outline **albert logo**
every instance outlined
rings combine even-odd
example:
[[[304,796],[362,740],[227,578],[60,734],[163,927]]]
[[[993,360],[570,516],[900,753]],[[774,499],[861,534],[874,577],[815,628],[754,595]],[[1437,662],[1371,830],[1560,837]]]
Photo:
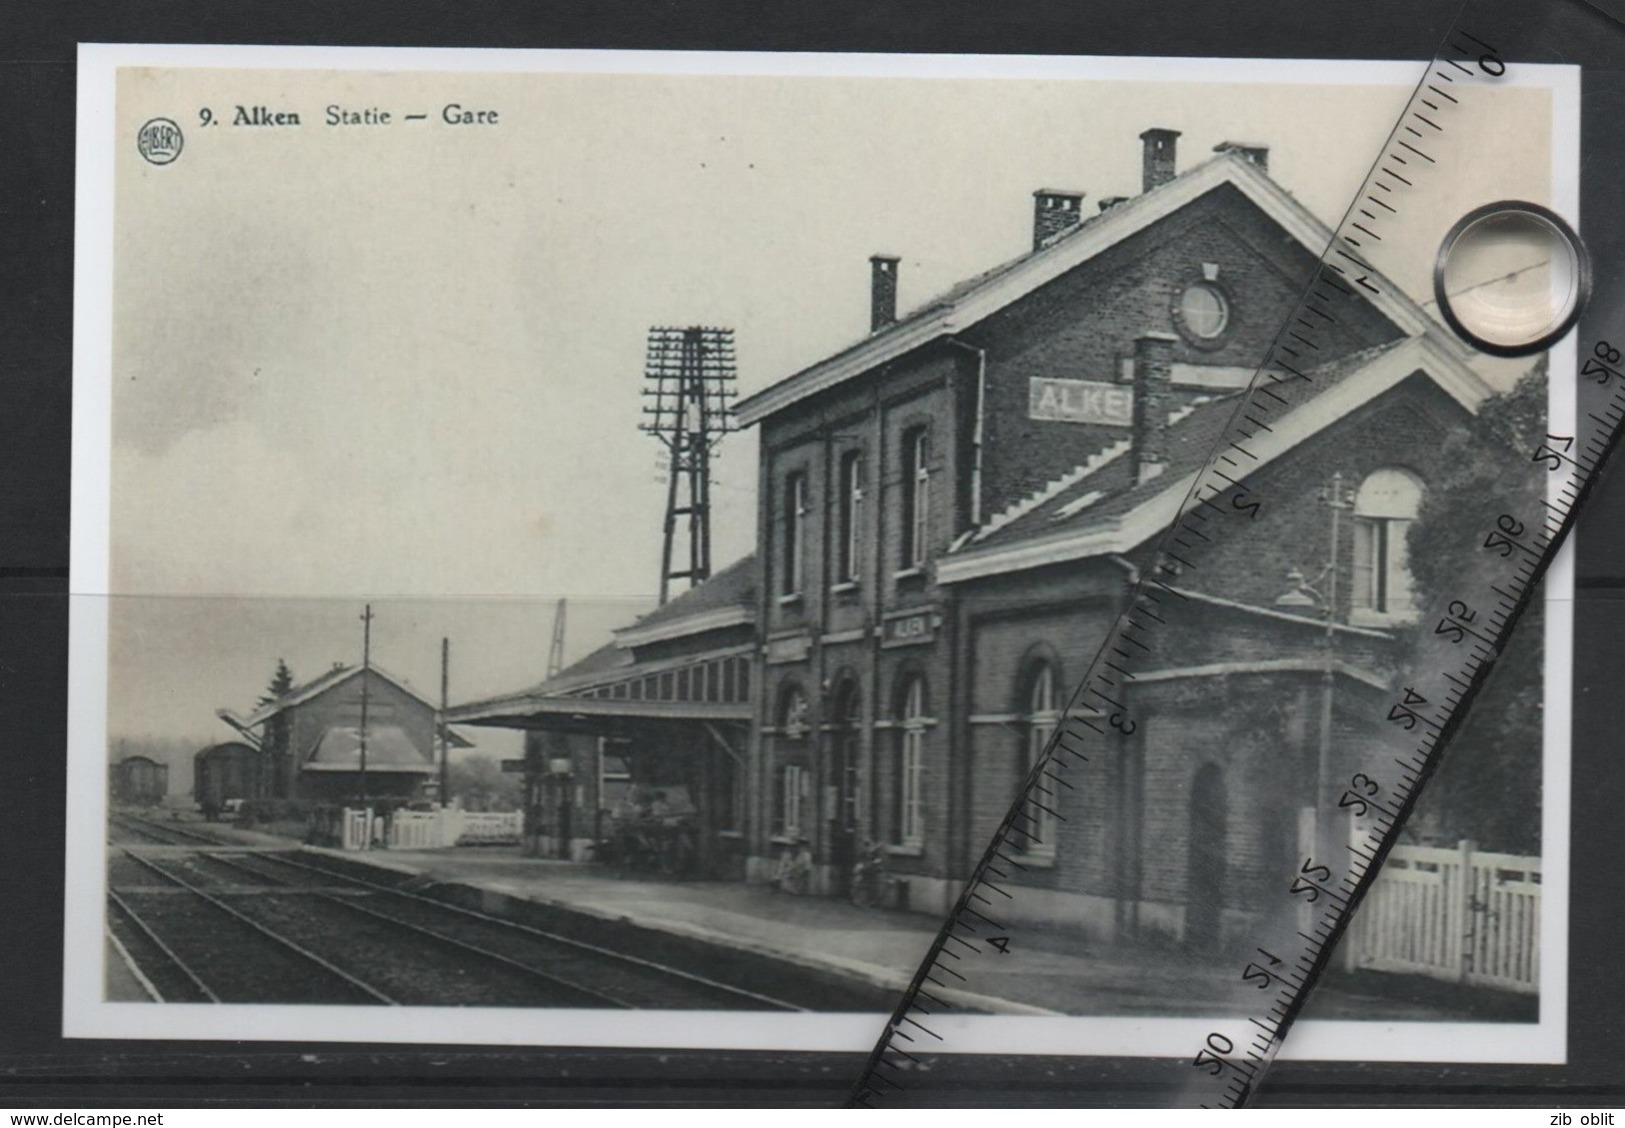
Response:
[[[142,157],[154,165],[167,165],[177,159],[183,148],[184,140],[179,126],[171,119],[160,117],[147,121],[140,129],[137,138],[137,147]]]

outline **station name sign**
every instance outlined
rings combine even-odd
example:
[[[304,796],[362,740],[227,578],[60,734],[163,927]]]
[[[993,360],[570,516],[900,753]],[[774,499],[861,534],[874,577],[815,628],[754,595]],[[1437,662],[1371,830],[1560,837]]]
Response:
[[[928,644],[932,641],[940,618],[935,608],[923,608],[919,610],[894,615],[883,621],[881,629],[881,644],[883,648]]]
[[[1081,380],[1033,377],[1029,381],[1029,418],[1035,420],[1054,421],[1128,427],[1133,423],[1133,391],[1129,385]]]

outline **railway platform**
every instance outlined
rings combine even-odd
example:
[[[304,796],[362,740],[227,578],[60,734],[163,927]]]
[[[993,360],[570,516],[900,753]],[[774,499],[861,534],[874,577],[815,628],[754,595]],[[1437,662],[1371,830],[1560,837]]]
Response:
[[[789,895],[732,882],[682,882],[624,879],[589,865],[523,856],[514,850],[323,852],[350,861],[413,875],[423,882],[467,885],[495,898],[510,897],[678,935],[710,945],[787,961],[901,995],[934,939],[939,920],[922,914],[859,907],[834,899]],[[1212,987],[1187,969],[1170,971],[1126,953],[1108,950],[1070,951],[1057,943],[1021,953],[1021,958],[977,969],[977,991],[952,991],[954,1004],[992,1013],[1042,1015],[1087,1012],[1104,1004],[1123,1013],[1177,1013]],[[1438,1017],[1431,1005],[1407,1005],[1390,994],[1372,995],[1344,986],[1328,985],[1316,995],[1318,1018]]]
[[[125,812],[112,820],[109,842],[109,998],[178,1001],[387,1002],[474,1005],[566,1005],[880,1012],[895,1004],[935,937],[936,919],[732,883],[629,879],[601,867],[524,856],[508,848],[350,852],[311,847],[261,830],[153,820]],[[974,979],[955,986],[950,964],[940,965],[932,991],[940,1000],[976,1013],[1169,1015],[1204,1001],[1219,979],[1138,949],[1087,946],[1077,936],[1020,930],[993,960],[978,961]],[[1449,1018],[1527,1021],[1522,1015],[1443,1004],[1413,983],[1378,984],[1360,973],[1332,976],[1314,996],[1313,1017],[1399,1020]]]

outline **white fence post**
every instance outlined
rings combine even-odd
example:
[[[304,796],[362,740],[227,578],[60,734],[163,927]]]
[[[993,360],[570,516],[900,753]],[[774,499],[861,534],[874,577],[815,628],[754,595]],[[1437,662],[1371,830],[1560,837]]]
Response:
[[[1473,863],[1476,842],[1464,839],[1458,843],[1453,896],[1455,918],[1453,932],[1457,938],[1454,973],[1457,982],[1466,982],[1472,965],[1476,944],[1477,922],[1474,910],[1476,879]]]

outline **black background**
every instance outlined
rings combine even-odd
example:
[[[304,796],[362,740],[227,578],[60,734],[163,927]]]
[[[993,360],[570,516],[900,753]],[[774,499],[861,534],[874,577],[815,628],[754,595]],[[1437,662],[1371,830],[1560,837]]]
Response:
[[[302,0],[249,3],[20,4],[0,8],[0,252],[6,264],[0,339],[0,826],[0,1105],[391,1104],[837,1105],[862,1066],[859,1055],[661,1053],[246,1043],[65,1041],[60,1036],[64,818],[67,624],[75,54],[77,41],[980,53],[1195,55],[1419,59],[1431,54],[1457,11],[1454,1],[1348,0],[1336,5],[1298,0],[924,3],[658,1],[654,2],[331,4]],[[1278,1065],[1266,1079],[1259,1105],[1376,1104],[1620,1106],[1625,1100],[1625,954],[1616,925],[1625,915],[1624,767],[1619,762],[1625,695],[1614,687],[1625,669],[1625,473],[1616,462],[1579,526],[1568,1066]],[[990,1058],[962,1064],[939,1094],[943,1103],[1054,1104],[1141,1103],[1134,1063],[1076,1065],[1057,1058],[1042,1084]],[[1614,230],[1625,192],[1625,153],[1586,151],[1584,169],[1585,230]],[[1585,114],[1625,114],[1625,78],[1587,69]]]

